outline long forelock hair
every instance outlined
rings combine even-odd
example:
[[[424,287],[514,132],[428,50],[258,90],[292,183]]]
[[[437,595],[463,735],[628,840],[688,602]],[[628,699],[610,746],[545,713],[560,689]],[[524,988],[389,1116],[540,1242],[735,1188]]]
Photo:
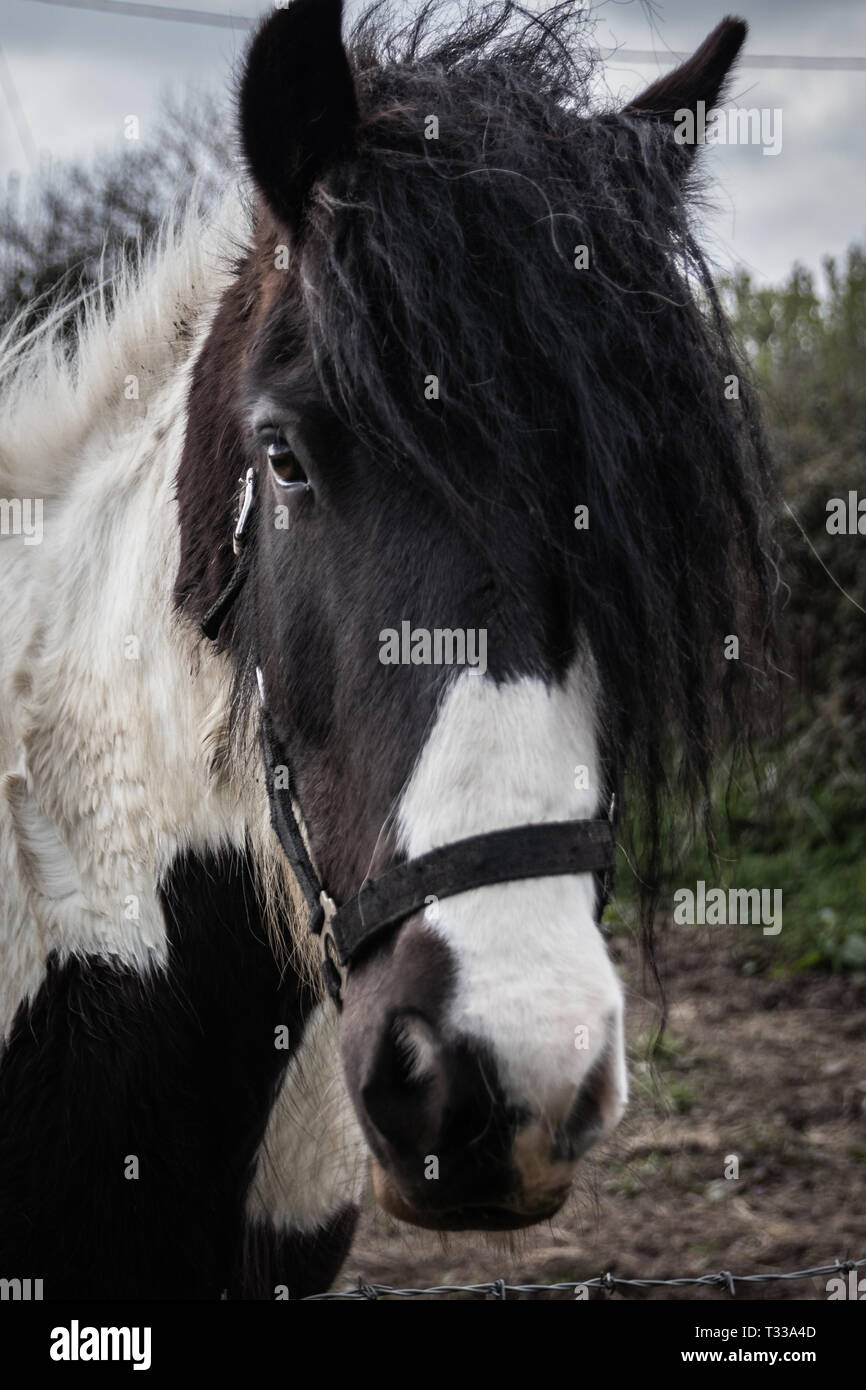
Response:
[[[767,671],[773,670],[776,570],[770,529],[771,467],[752,395],[691,226],[702,177],[667,128],[634,114],[592,110],[589,93],[594,61],[583,33],[585,18],[570,2],[533,17],[512,4],[475,7],[458,27],[432,2],[410,26],[394,31],[387,8],[377,4],[361,18],[349,46],[362,118],[354,153],[315,187],[297,252],[295,290],[301,295],[316,372],[329,405],[380,466],[404,469],[443,503],[468,538],[488,534],[495,507],[518,505],[542,544],[563,557],[568,611],[598,670],[604,755],[609,787],[629,791],[640,843],[635,863],[648,922],[667,859],[667,810],[674,806],[707,811],[709,775],[719,749],[747,744]],[[727,636],[739,637],[741,660],[724,660]],[[574,530],[573,512],[588,507],[588,529]],[[440,399],[426,401],[423,384],[435,375]],[[423,138],[428,117],[438,119],[438,139]],[[575,249],[587,247],[588,268],[576,268]],[[738,377],[739,399],[725,398],[731,376]]]

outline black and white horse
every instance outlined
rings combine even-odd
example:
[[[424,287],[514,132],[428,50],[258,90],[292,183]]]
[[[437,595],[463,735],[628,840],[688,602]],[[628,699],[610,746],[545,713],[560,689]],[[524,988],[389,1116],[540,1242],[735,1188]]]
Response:
[[[644,877],[658,870],[666,805],[699,801],[729,711],[744,726],[772,606],[765,453],[747,392],[725,389],[738,370],[689,221],[695,150],[674,139],[674,113],[717,101],[746,29],[726,19],[692,58],[623,112],[592,112],[579,17],[567,3],[536,19],[499,3],[444,31],[429,4],[415,26],[390,35],[375,8],[343,47],[340,0],[296,0],[261,27],[248,54],[240,95],[240,137],[255,197],[167,232],[157,252],[85,316],[72,356],[62,316],[33,337],[6,335],[1,364],[0,485],[11,518],[41,503],[43,535],[4,534],[0,681],[2,964],[0,968],[0,1273],[43,1279],[46,1297],[296,1298],[328,1286],[348,1252],[368,1161],[378,1202],[403,1220],[439,1229],[518,1227],[549,1217],[566,1199],[578,1154],[617,1123],[626,1102],[622,989],[599,932],[603,877],[589,868],[525,878],[516,865],[406,913],[336,977],[340,1008],[322,990],[306,902],[276,833],[278,803],[335,904],[352,903],[364,883],[457,842],[508,828],[601,821],[626,790],[642,805]],[[728,634],[739,634],[743,660],[724,661]]]

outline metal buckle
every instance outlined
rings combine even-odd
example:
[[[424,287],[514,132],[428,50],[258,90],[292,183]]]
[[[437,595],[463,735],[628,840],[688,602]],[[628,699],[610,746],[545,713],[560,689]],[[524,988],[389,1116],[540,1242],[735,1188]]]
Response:
[[[613,896],[614,872],[614,865],[609,865],[602,874],[602,901],[601,916]],[[616,826],[616,791],[612,792],[608,813],[608,821],[615,833]]]
[[[243,542],[243,535],[247,520],[253,503],[255,479],[255,472],[252,467],[247,470],[244,480],[244,493],[240,511],[233,535],[233,551],[236,556],[240,555]]]
[[[320,902],[324,915],[322,926],[319,933],[320,958],[327,986],[335,1001],[340,1005],[346,982],[346,968],[341,964],[337,945],[331,925],[337,911],[337,907],[333,899],[323,889],[320,895]]]

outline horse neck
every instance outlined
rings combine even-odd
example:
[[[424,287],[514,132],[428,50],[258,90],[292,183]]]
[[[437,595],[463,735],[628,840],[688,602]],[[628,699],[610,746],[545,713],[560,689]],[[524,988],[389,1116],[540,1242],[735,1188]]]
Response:
[[[68,452],[65,484],[48,501],[42,544],[24,547],[16,537],[8,576],[0,673],[7,712],[0,733],[6,793],[0,820],[3,859],[17,875],[22,896],[39,924],[42,949],[109,951],[140,966],[165,960],[166,941],[158,884],[182,847],[205,851],[251,844],[264,866],[273,858],[266,803],[248,761],[227,757],[231,673],[227,658],[217,655],[174,610],[172,592],[180,554],[175,480],[184,440],[189,372],[208,328],[214,285],[202,285],[196,311],[189,286],[186,311],[199,314],[193,338],[168,343],[161,373],[150,373],[146,398],[126,399],[121,383],[109,410],[102,396],[74,458]],[[134,295],[103,328],[113,344],[87,344],[81,368],[115,360],[115,384],[134,374],[133,325],[117,322],[125,314],[140,320],[143,305]],[[177,296],[179,278],[165,272],[157,285]],[[82,408],[100,395],[81,375]],[[131,350],[124,363],[113,350],[124,341]],[[155,318],[145,315],[144,329],[151,332]]]

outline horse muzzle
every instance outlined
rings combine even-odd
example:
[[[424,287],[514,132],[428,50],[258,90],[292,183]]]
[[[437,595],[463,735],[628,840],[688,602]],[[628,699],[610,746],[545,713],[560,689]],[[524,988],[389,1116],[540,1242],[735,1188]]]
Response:
[[[621,1016],[608,1020],[609,1038],[584,1074],[562,1072],[530,1094],[517,1094],[504,1078],[502,1061],[482,1037],[453,1034],[446,1023],[453,975],[447,947],[416,921],[406,926],[391,951],[358,968],[350,980],[342,1018],[341,1045],[349,1090],[372,1155],[373,1186],[378,1202],[387,1212],[411,1224],[441,1230],[506,1230],[527,1226],[552,1217],[568,1196],[578,1158],[615,1125],[625,1104]]]

